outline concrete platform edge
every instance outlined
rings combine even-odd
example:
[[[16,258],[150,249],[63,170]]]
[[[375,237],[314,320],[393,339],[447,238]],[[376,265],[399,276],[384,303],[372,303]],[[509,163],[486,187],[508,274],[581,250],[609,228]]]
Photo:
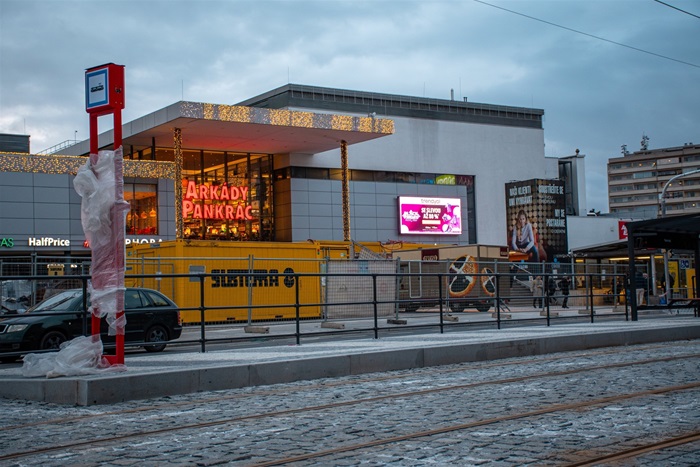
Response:
[[[478,342],[374,351],[342,352],[328,356],[246,364],[234,363],[216,366],[194,367],[145,373],[118,373],[110,375],[59,378],[51,379],[3,378],[0,388],[0,397],[5,398],[84,406],[123,402],[130,400],[291,382],[433,366],[580,350],[648,343],[695,339],[700,338],[700,324],[683,327],[625,330],[576,335],[546,336],[485,342]]]

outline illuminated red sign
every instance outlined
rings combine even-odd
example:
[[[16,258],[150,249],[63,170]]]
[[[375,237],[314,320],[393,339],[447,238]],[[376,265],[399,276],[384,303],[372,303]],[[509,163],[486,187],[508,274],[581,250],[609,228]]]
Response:
[[[628,239],[628,230],[626,226],[626,221],[618,221],[618,236],[620,240],[624,240]]]
[[[221,185],[215,185],[197,184],[193,181],[188,181],[183,202],[183,218],[206,219],[243,220],[253,220],[252,207],[248,202],[249,187],[229,186],[225,183]],[[197,203],[198,200],[203,201],[209,201],[209,203]],[[236,202],[236,204],[229,204],[229,202]]]
[[[111,63],[99,66],[87,69],[85,75],[85,83],[86,111],[91,114],[100,115],[105,115],[125,108],[124,66]]]

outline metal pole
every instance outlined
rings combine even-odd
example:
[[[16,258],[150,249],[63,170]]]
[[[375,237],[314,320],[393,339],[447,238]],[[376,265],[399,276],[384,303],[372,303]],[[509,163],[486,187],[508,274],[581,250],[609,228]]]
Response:
[[[444,333],[443,305],[443,282],[447,285],[443,278],[442,274],[438,273],[438,282],[439,304],[439,320],[440,334]]]
[[[628,302],[631,308],[631,321],[638,321],[638,312],[637,308],[638,304],[636,298],[635,275],[636,270],[635,259],[634,242],[635,238],[634,231],[630,229],[629,231],[628,244],[628,253],[629,263],[627,276],[625,280],[626,288],[626,302]]]
[[[204,353],[206,352],[206,343],[205,328],[206,318],[205,313],[206,311],[204,303],[205,298],[204,281],[204,275],[200,273],[199,276],[200,308],[200,330],[201,352]]]
[[[300,305],[299,282],[300,278],[299,274],[294,276],[295,292],[295,331],[296,345],[300,345],[300,338],[301,334],[300,325]]]
[[[254,262],[253,255],[249,255],[249,260],[247,280],[248,304],[248,318],[247,323],[249,326],[252,325],[252,316],[253,294],[253,288],[252,290],[253,282],[253,271],[254,267],[253,262]]]
[[[376,274],[373,274],[372,277],[373,301],[374,328],[375,339],[378,339],[378,319],[377,298],[377,285],[376,278],[377,280]]]
[[[594,292],[592,276],[593,275],[589,274],[588,279],[589,286],[590,302],[590,318],[592,324],[594,321]]]

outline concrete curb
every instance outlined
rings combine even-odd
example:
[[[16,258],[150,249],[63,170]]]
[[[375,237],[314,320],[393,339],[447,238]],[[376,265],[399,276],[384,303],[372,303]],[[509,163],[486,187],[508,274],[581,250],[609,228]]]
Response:
[[[464,342],[458,343],[453,336],[449,343],[441,344],[437,338],[427,345],[419,339],[426,336],[415,336],[416,342],[383,340],[383,348],[374,351],[371,339],[367,345],[358,345],[358,340],[335,343],[325,356],[305,356],[302,347],[279,347],[279,356],[271,361],[218,363],[206,358],[211,354],[198,354],[197,363],[191,364],[186,361],[171,361],[178,356],[170,356],[171,362],[179,368],[150,367],[119,373],[49,379],[31,379],[19,377],[1,377],[0,397],[84,406],[199,392],[230,389],[362,374],[479,361],[597,348],[700,338],[700,323],[635,329],[597,330],[593,332],[561,333],[548,336],[552,328],[528,331],[534,336],[504,339],[478,340],[475,334],[464,334]],[[330,344],[323,344],[322,349],[329,348]],[[315,349],[312,345],[303,349]]]

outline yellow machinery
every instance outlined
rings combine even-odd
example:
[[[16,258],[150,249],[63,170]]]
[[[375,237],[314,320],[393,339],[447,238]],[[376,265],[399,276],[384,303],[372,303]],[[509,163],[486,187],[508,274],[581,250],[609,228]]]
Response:
[[[384,244],[377,242],[362,244],[337,241],[312,241],[292,243],[274,242],[225,242],[205,240],[177,240],[168,242],[130,245],[127,249],[126,284],[159,290],[169,296],[183,309],[181,314],[184,323],[200,322],[202,318],[201,302],[204,296],[205,322],[252,321],[296,318],[297,307],[301,318],[321,318],[328,295],[324,289],[326,282],[322,276],[327,272],[327,260],[352,260],[365,258],[369,255],[378,260],[388,259],[402,249],[415,249],[418,244],[400,243]],[[138,275],[150,275],[155,277],[138,277]]]

